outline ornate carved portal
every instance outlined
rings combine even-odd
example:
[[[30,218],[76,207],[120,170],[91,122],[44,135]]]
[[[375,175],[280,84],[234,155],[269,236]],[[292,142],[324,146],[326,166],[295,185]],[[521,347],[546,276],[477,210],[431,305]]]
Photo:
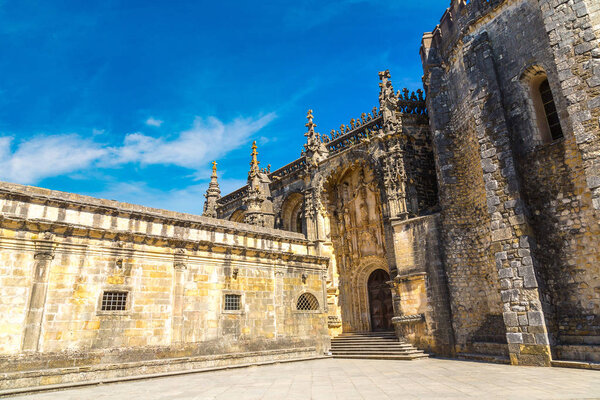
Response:
[[[356,163],[342,172],[334,175],[328,181],[326,186],[328,214],[332,241],[335,253],[337,272],[339,276],[339,293],[338,304],[341,310],[343,332],[369,331],[374,328],[380,329],[382,322],[378,322],[376,326],[372,325],[368,288],[368,278],[374,270],[382,270],[389,275],[389,268],[386,261],[385,241],[379,185],[371,169],[362,163]]]

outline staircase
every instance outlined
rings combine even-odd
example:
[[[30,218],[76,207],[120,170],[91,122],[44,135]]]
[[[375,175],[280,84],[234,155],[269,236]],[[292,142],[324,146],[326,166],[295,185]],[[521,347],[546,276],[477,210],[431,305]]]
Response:
[[[406,341],[399,341],[393,332],[364,332],[360,333],[344,333],[336,337],[331,340],[331,351],[334,358],[378,359],[399,360],[411,360],[423,358],[427,358],[429,355],[416,348]]]

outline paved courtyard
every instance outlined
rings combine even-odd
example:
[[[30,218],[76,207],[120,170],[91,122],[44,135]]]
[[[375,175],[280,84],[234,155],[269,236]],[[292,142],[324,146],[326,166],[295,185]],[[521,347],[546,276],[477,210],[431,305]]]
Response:
[[[557,368],[518,367],[494,364],[438,359],[431,359],[409,362],[403,361],[323,359],[317,360],[219,371],[113,384],[15,397],[13,399],[39,400],[44,399],[76,400],[89,399],[99,400],[104,399],[150,400],[155,399],[230,399],[234,400],[253,399],[344,399],[462,399],[466,398],[489,399],[600,399],[600,371]]]

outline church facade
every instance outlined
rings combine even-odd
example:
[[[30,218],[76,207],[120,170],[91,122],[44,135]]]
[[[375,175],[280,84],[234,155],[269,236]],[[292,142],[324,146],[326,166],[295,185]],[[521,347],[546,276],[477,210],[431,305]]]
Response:
[[[260,168],[257,144],[252,147],[247,186],[221,197],[215,163],[202,217],[7,183],[0,183],[0,390],[99,379],[117,379],[136,374],[157,374],[227,365],[318,357],[329,352],[330,338],[348,332],[392,331],[418,348],[437,355],[507,360],[516,365],[550,365],[558,359],[584,363],[600,363],[600,3],[590,0],[453,0],[436,28],[422,37],[423,91],[395,90],[389,71],[380,72],[379,96],[373,108],[324,135],[317,130],[318,112],[308,111],[304,147],[298,157],[280,169]]]

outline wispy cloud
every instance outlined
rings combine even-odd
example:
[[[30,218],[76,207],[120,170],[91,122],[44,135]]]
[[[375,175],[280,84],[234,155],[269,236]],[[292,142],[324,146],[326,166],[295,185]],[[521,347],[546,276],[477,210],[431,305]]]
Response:
[[[157,138],[138,133],[130,134],[126,136],[122,147],[114,149],[115,158],[110,161],[119,164],[133,162],[143,165],[161,164],[178,166],[192,169],[196,169],[205,165],[207,161],[221,157],[244,144],[252,134],[260,130],[276,117],[273,112],[257,119],[249,118],[239,118],[226,124],[214,117],[204,118],[197,117],[191,129],[179,133],[174,139],[170,140],[161,137]]]
[[[107,155],[108,151],[92,141],[84,139],[76,134],[67,134],[63,135],[37,136],[19,144],[14,151],[11,151],[11,145],[14,139],[9,137],[0,137],[0,177],[5,180],[22,183],[34,183],[45,178],[65,174],[88,167],[95,161]]]
[[[163,123],[164,121],[157,119],[156,119],[153,117],[149,117],[145,122],[146,125],[156,127],[160,127]]]
[[[142,165],[173,165],[194,170],[197,178],[205,177],[204,169],[210,160],[221,158],[231,151],[245,144],[252,135],[264,127],[276,117],[274,112],[258,118],[241,118],[225,123],[214,117],[203,118],[197,117],[190,129],[174,134],[172,138],[154,137],[139,133],[128,134],[121,145],[111,146],[83,137],[77,134],[39,135],[20,142],[11,137],[0,137],[0,179],[25,184],[34,184],[45,178],[80,172],[89,168],[118,167],[132,162]]]

